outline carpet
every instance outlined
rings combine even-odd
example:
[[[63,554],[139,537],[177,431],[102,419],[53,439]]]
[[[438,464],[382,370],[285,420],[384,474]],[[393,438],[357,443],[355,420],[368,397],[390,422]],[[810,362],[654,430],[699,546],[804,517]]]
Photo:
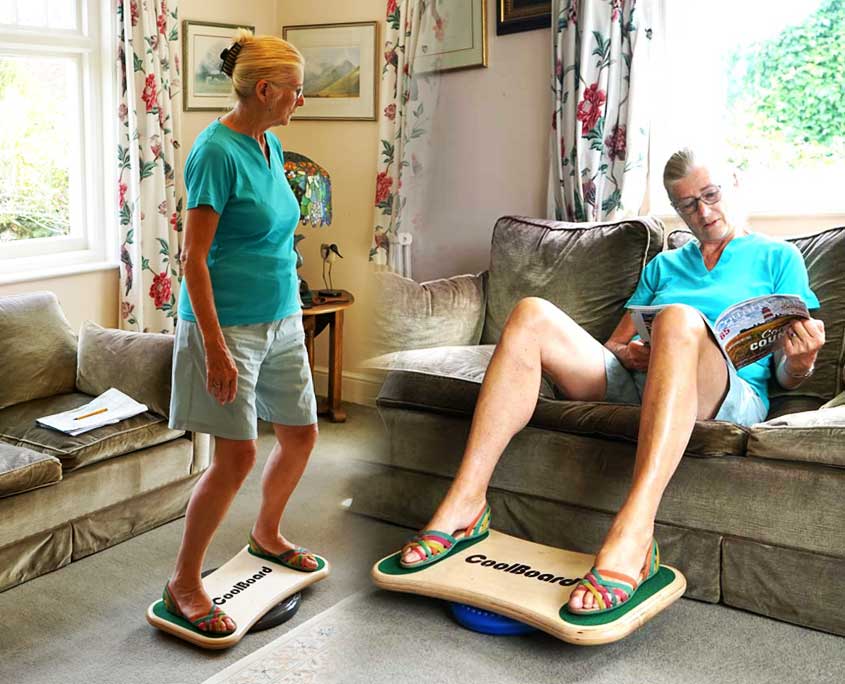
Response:
[[[204,684],[305,684],[395,682],[434,683],[458,681],[475,681],[490,684],[517,682],[576,682],[586,684],[629,682],[711,684],[770,684],[774,682],[840,682],[845,660],[842,638],[789,625],[728,608],[681,599],[625,640],[606,646],[582,648],[561,642],[541,633],[519,637],[494,637],[467,631],[451,620],[443,603],[422,597],[365,589],[351,596],[205,681]]]

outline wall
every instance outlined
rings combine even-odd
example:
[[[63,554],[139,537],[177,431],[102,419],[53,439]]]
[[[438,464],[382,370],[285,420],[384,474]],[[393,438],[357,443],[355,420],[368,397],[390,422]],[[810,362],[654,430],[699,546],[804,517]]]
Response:
[[[414,232],[412,277],[419,281],[461,273],[477,272],[488,267],[492,228],[497,218],[508,213],[542,217],[545,213],[548,160],[548,133],[551,120],[551,95],[549,81],[551,58],[550,29],[543,29],[501,36],[495,34],[495,2],[487,2],[488,67],[449,72],[442,74],[432,139],[436,151],[428,215],[424,223]]]

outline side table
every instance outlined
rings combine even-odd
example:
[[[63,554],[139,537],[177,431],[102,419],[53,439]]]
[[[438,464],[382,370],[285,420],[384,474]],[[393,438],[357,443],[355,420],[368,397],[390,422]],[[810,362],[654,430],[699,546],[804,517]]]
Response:
[[[318,399],[318,415],[328,415],[332,422],[345,422],[347,413],[341,408],[343,332],[344,311],[354,304],[353,294],[341,289],[342,296],[337,298],[323,298],[315,294],[313,307],[303,309],[303,325],[308,356],[313,380],[315,354],[314,339],[328,326],[330,335],[329,350],[328,395],[325,399]]]

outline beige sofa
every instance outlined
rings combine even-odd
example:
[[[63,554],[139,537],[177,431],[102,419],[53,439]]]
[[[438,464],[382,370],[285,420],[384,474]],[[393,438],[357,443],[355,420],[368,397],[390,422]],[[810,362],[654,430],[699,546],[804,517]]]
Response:
[[[0,592],[183,515],[194,481],[209,462],[209,437],[168,429],[166,416],[169,404],[172,343],[170,336],[103,329],[87,322],[76,337],[53,294],[46,292],[0,297],[0,531]],[[35,425],[36,418],[80,406],[110,387],[116,387],[149,407],[149,411],[132,418],[73,437]]]

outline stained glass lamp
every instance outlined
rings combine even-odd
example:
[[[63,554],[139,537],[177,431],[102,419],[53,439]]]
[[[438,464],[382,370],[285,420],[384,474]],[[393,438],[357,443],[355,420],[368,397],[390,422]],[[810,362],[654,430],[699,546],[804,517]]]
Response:
[[[321,166],[306,156],[293,152],[286,151],[284,155],[285,161],[284,168],[286,177],[300,207],[300,222],[315,227],[331,224],[332,217],[331,194],[331,181],[328,172]],[[306,281],[300,277],[300,296],[303,307],[307,308],[313,305],[313,295]],[[299,242],[306,237],[302,234],[295,234],[294,239],[294,246],[297,256],[297,270],[302,266],[303,259],[298,247]]]

